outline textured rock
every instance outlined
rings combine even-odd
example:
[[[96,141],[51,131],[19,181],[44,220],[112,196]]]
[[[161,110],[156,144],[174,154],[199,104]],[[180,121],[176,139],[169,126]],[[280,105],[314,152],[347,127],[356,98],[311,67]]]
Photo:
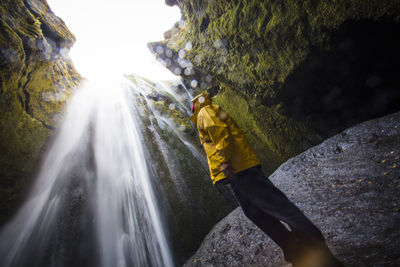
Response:
[[[61,19],[55,16],[44,0],[5,0],[0,3],[0,109],[0,203],[0,224],[11,213],[27,184],[37,162],[39,154],[59,117],[60,113],[72,90],[79,82],[80,76],[75,70],[67,54],[75,40]]]
[[[279,167],[269,178],[279,188],[320,228],[327,240],[327,244],[338,257],[348,266],[399,266],[400,262],[399,242],[400,238],[400,192],[400,112],[382,118],[366,122],[348,129],[318,145],[291,159]],[[216,225],[206,238],[198,251],[184,266],[280,266],[285,264],[282,254],[275,244],[260,230],[244,217],[242,211],[238,208]]]
[[[398,47],[400,43],[400,1],[345,1],[325,1],[315,0],[291,1],[254,0],[248,1],[197,1],[183,0],[176,3],[181,9],[183,16],[181,21],[165,34],[165,40],[159,43],[163,48],[171,50],[174,54],[170,70],[184,77],[185,84],[195,90],[222,88],[215,100],[223,106],[246,132],[264,162],[274,162],[269,171],[274,170],[280,163],[329,137],[357,123],[398,111],[400,100],[398,73],[400,57]],[[237,103],[248,106],[238,110]],[[156,55],[165,62],[164,55]]]

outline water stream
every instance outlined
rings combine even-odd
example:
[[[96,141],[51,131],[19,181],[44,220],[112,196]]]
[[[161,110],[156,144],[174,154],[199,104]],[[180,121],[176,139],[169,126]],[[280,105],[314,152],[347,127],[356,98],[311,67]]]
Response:
[[[145,126],[141,118],[150,116],[148,129],[156,122],[157,127],[169,127],[178,137],[182,129],[170,126],[171,120],[160,115],[150,105],[145,96],[149,94],[152,87],[143,80],[134,84],[125,79],[115,81],[99,83],[86,82],[74,95],[65,113],[64,118],[48,151],[39,174],[28,197],[13,219],[0,232],[0,266],[102,266],[106,267],[145,266],[174,266],[171,251],[161,216],[154,187],[155,183],[149,170],[149,158],[142,133]],[[180,138],[195,157],[204,165],[204,161],[196,148],[180,136]],[[176,179],[175,185],[185,196],[185,184]],[[159,137],[157,141],[164,154],[171,153]],[[185,102],[191,96],[186,92],[181,98],[182,109],[187,109]],[[179,178],[179,170],[170,167],[171,176]]]

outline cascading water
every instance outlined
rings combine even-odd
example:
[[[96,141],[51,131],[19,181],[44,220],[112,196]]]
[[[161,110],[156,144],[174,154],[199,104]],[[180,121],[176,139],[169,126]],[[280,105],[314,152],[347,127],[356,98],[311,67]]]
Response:
[[[32,190],[26,201],[14,218],[0,232],[0,265],[5,266],[139,266],[173,266],[173,261],[160,217],[152,184],[157,183],[150,178],[141,128],[139,119],[144,111],[141,106],[146,100],[140,100],[143,88],[125,81],[103,84],[95,84],[88,82],[78,90],[72,99],[66,111],[63,122],[55,138]]]

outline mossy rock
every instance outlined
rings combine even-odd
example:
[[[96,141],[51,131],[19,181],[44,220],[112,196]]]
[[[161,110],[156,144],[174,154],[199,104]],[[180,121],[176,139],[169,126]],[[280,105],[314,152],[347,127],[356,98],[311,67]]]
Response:
[[[396,76],[400,69],[397,63],[400,59],[397,47],[399,43],[400,1],[364,1],[360,0],[348,1],[318,1],[313,0],[297,1],[288,0],[282,1],[259,0],[235,1],[195,1],[183,0],[175,2],[182,11],[184,21],[177,30],[169,32],[160,44],[176,53],[185,50],[185,59],[191,63],[197,72],[213,76],[213,83],[210,87],[219,88],[216,100],[222,107],[226,109],[248,135],[251,142],[256,148],[265,162],[270,161],[271,170],[287,159],[322,141],[323,139],[359,122],[386,114],[400,109],[400,94],[398,89],[400,84]],[[366,88],[365,80],[375,76],[373,66],[380,65],[379,56],[372,56],[379,50],[385,51],[386,46],[391,47],[383,57],[391,70],[383,67],[377,72],[382,81],[382,86],[371,89]],[[340,86],[341,99],[333,99],[345,103],[339,113],[348,115],[338,115],[338,108],[326,108],[325,102],[332,103],[330,99]],[[348,64],[351,71],[347,77],[338,75],[342,64]],[[380,107],[367,110],[368,105],[375,107],[374,99],[386,96]],[[372,68],[368,70],[354,61],[369,57],[365,63]],[[349,40],[358,45],[343,51],[343,46]],[[322,59],[323,74],[316,68],[319,55]],[[358,35],[361,31],[366,36],[370,33],[370,40]],[[189,81],[185,83],[190,87],[190,77],[181,76]],[[189,41],[191,49],[184,49]],[[343,79],[349,80],[348,84],[343,84]],[[356,97],[361,101],[353,101]]]
[[[53,130],[72,91],[79,83],[81,78],[67,56],[68,51],[76,39],[69,31],[62,20],[54,15],[45,0],[24,1],[20,0],[14,1],[1,1],[0,8],[1,23],[0,30],[0,82],[0,152],[0,196],[1,200],[0,213],[0,224],[12,214],[33,176],[45,143],[52,134]]]
[[[225,109],[235,120],[241,127],[249,140],[261,161],[266,173],[272,173],[287,157],[291,157],[307,148],[312,144],[321,139],[316,133],[308,129],[301,124],[291,119],[280,114],[275,109],[259,105],[254,105],[254,102],[249,101],[244,97],[227,87],[223,92],[214,97],[214,103],[223,106]]]

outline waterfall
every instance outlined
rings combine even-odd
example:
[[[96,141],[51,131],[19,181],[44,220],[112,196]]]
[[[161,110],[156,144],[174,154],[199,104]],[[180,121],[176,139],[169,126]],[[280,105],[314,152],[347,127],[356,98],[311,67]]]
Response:
[[[63,120],[48,150],[40,171],[25,202],[15,216],[0,232],[0,266],[102,266],[106,267],[143,266],[174,266],[153,186],[158,183],[149,175],[149,164],[142,134],[143,122],[139,119],[144,116],[146,101],[143,97],[147,88],[123,79],[116,81],[100,83],[86,82],[73,96],[65,112]],[[168,123],[168,120],[156,115],[158,123]],[[194,154],[198,153],[195,148],[191,148]]]

